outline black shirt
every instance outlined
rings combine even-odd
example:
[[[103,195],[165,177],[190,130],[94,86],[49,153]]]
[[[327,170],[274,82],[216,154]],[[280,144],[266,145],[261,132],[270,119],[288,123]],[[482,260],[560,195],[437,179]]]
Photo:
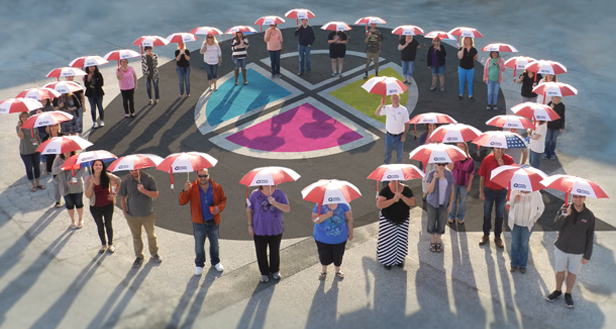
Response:
[[[340,41],[344,41],[349,40],[347,36],[344,32],[340,31],[336,32],[335,30],[328,35],[328,39],[326,40],[334,40],[336,36],[337,35]],[[331,53],[336,53],[341,52],[346,50],[346,44],[332,43],[329,45]]]
[[[418,48],[419,44],[413,37],[413,39],[409,45],[401,51],[401,60],[404,61],[414,61],[416,56],[417,46]],[[406,43],[406,37],[400,39],[400,45],[405,45]]]
[[[564,129],[565,121],[565,105],[561,102],[557,104],[554,104],[553,110],[560,116],[560,119],[555,120],[547,123],[547,128],[553,130]],[[553,105],[551,101],[546,105],[550,106]]]
[[[401,199],[399,201],[393,204],[388,207],[381,210],[382,215],[389,221],[397,225],[401,224],[407,220],[409,216],[410,207]],[[394,198],[395,194],[389,187],[389,184],[380,191],[379,196],[383,196],[388,200]],[[413,192],[409,187],[405,186],[401,194],[409,198],[413,197]]]
[[[522,80],[521,95],[524,97],[532,98],[537,97],[537,94],[532,92],[534,82],[538,84],[541,79],[543,78],[541,74],[536,74],[536,79],[535,81],[535,76],[534,74],[532,78],[527,75],[529,74],[525,71],[519,76],[524,79]]]
[[[188,67],[190,66],[190,62],[186,59],[186,56],[190,56],[190,51],[187,49],[185,49],[185,55],[181,56],[179,61],[177,61],[177,66],[182,67]],[[179,49],[175,51],[175,56],[177,59],[177,57],[180,53],[180,51]]]
[[[464,49],[463,57],[459,61],[459,66],[464,69],[474,69],[474,65],[475,57],[478,53],[476,49],[477,48],[471,47],[470,51],[467,51],[466,48],[462,48],[458,49],[458,51],[462,49]]]

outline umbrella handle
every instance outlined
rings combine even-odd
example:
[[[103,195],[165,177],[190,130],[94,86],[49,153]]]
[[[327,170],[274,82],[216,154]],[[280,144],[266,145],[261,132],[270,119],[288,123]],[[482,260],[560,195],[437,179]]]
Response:
[[[248,197],[249,197],[248,193],[249,187],[250,186],[246,185],[246,201],[245,206],[248,207],[248,203],[249,201]]]
[[[171,169],[169,172],[170,178],[170,189],[173,193],[174,191],[174,184],[173,177]]]

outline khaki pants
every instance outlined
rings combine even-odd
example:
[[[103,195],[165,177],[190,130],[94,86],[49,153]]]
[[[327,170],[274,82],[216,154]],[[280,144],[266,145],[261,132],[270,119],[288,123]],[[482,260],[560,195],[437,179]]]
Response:
[[[144,258],[143,252],[142,229],[142,225],[145,229],[146,233],[148,237],[148,245],[151,256],[157,255],[158,251],[157,238],[155,234],[155,214],[153,213],[149,215],[142,217],[134,217],[129,215],[125,216],[133,238],[134,250],[136,258]]]

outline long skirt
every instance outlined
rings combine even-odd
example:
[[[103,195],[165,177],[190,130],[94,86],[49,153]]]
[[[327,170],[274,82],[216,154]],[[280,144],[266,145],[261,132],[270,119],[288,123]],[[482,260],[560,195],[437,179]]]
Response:
[[[404,258],[408,255],[408,236],[409,218],[399,225],[394,224],[380,214],[379,229],[377,245],[377,259],[381,264],[390,266],[399,264],[404,262]]]

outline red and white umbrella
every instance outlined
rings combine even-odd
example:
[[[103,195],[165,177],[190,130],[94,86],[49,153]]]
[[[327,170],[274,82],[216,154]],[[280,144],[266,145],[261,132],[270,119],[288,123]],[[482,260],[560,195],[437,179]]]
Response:
[[[56,82],[49,83],[45,85],[44,84],[44,88],[49,88],[55,90],[60,93],[65,94],[74,93],[79,91],[83,91],[84,89],[81,85],[73,81],[58,81]]]
[[[514,69],[514,79],[518,78],[517,77],[517,69],[519,69],[524,70],[526,66],[530,63],[535,61],[535,59],[530,57],[520,56],[515,56],[505,61],[505,66]]]
[[[83,68],[91,66],[98,66],[103,65],[108,63],[108,61],[103,58],[99,56],[82,56],[84,57],[79,57],[70,62],[68,66],[73,67]]]
[[[517,190],[531,192],[541,190],[546,187],[539,182],[549,177],[543,171],[529,166],[528,165],[522,166],[516,164],[514,165],[506,165],[500,166],[492,170],[490,180],[499,185],[510,190]]]
[[[63,170],[76,169],[80,169],[83,165],[87,165],[91,162],[97,160],[101,160],[116,159],[117,156],[107,151],[103,150],[96,150],[83,152],[72,156],[67,159],[61,168]]]
[[[353,200],[360,197],[361,193],[359,189],[349,182],[335,179],[327,180],[323,179],[311,184],[303,189],[301,193],[304,200],[316,203],[319,205],[319,214],[320,212],[320,206],[326,204],[332,204],[343,203],[347,204]]]
[[[162,37],[158,36],[142,36],[133,42],[134,45],[140,46],[141,51],[143,54],[143,47],[150,47],[165,46],[169,44],[168,40]]]
[[[343,22],[339,21],[332,21],[325,24],[321,27],[322,30],[339,31],[347,31],[351,30],[351,27],[347,24]]]
[[[35,128],[53,125],[63,122],[69,121],[73,119],[73,115],[60,111],[50,111],[34,115],[30,117],[23,123],[22,128],[30,129]]]
[[[82,150],[94,144],[81,137],[77,136],[62,136],[60,137],[54,137],[49,139],[41,144],[36,150],[36,151],[41,153],[41,155],[50,154],[59,154],[66,153],[74,151]]]
[[[254,24],[255,25],[261,25],[259,26],[266,25],[275,25],[285,23],[284,19],[278,16],[272,15],[268,15],[270,16],[263,16],[256,20]]]
[[[222,35],[223,33],[222,31],[214,27],[204,26],[200,27],[197,27],[191,30],[190,33],[196,35]]]
[[[120,49],[122,50],[118,50],[107,53],[103,58],[110,61],[110,60],[114,60],[116,61],[118,66],[120,65],[119,62],[123,59],[134,58],[142,56],[137,52],[129,49]]]
[[[425,163],[452,163],[466,159],[467,157],[466,153],[461,149],[455,146],[441,143],[433,143],[431,144],[421,145],[410,153],[409,158]]]
[[[372,16],[366,16],[368,17],[363,17],[357,20],[354,24],[355,25],[360,25],[365,24],[366,35],[368,32],[368,25],[373,24],[386,24],[386,21],[378,17]]]
[[[516,148],[527,148],[527,144],[522,136],[518,134],[512,132],[506,131],[486,131],[471,142],[479,146],[505,149]]]
[[[533,123],[528,119],[522,116],[516,115],[498,115],[486,121],[486,125],[493,126],[506,129],[534,129]]]
[[[21,98],[32,99],[40,101],[56,98],[61,96],[61,94],[53,89],[47,88],[33,88],[22,91],[14,98]]]
[[[272,166],[270,167],[265,167],[255,168],[245,175],[242,178],[239,183],[245,185],[246,185],[246,191],[247,205],[248,203],[248,186],[273,186],[281,183],[295,181],[301,177],[298,173],[291,169],[283,167]]]
[[[218,160],[208,154],[199,152],[183,152],[169,155],[159,164],[157,165],[156,169],[166,172],[170,174],[171,190],[175,189],[174,188],[173,178],[172,173],[187,172],[187,181],[189,181],[189,173],[203,169],[214,167],[218,161]]]
[[[428,112],[426,113],[419,114],[410,119],[409,124],[428,124],[432,123],[435,124],[454,123],[458,122],[450,116],[446,114],[435,112]]]
[[[60,77],[77,76],[83,76],[87,75],[87,73],[81,69],[76,67],[64,67],[60,68],[57,68],[49,72],[46,76],[51,78],[55,77],[59,80]]]
[[[35,110],[43,107],[43,104],[37,100],[28,98],[23,98],[11,98],[0,102],[0,113],[5,114],[34,111]]]
[[[474,139],[479,136],[482,132],[476,128],[465,124],[455,123],[441,126],[434,130],[432,134],[429,136],[429,140],[433,141],[437,141],[441,143],[461,143],[470,141]]]
[[[540,94],[544,96],[544,104],[548,97],[552,97],[556,96],[561,97],[577,95],[578,92],[576,88],[568,84],[559,82],[544,82],[533,88],[532,91],[534,93]]]
[[[448,33],[458,37],[458,41],[460,37],[483,38],[483,35],[477,30],[473,28],[467,27],[456,27],[448,32]]]
[[[401,25],[392,30],[392,34],[397,35],[403,36],[412,35],[410,36],[420,35],[424,33],[424,32],[420,27],[411,25]]]
[[[589,180],[576,176],[557,174],[559,175],[553,175],[541,181],[541,184],[549,188],[555,189],[566,193],[565,202],[565,206],[568,206],[569,195],[579,195],[596,199],[605,198],[609,198],[606,192],[597,184]]]
[[[380,77],[373,77],[367,81],[361,87],[370,93],[378,94],[383,96],[383,102],[385,102],[385,98],[387,95],[400,94],[404,93],[408,88],[407,86],[396,78],[392,77],[378,76]]]
[[[557,62],[546,60],[538,60],[533,62],[529,63],[525,66],[525,70],[544,75],[547,74],[555,75],[562,74],[568,72],[565,66]]]
[[[194,34],[190,33],[178,32],[180,33],[174,33],[170,35],[166,38],[169,43],[175,43],[182,44],[188,42],[192,42],[198,40],[198,39]]]
[[[543,121],[553,121],[558,119],[561,117],[549,106],[532,102],[525,102],[512,107],[511,110],[513,113],[524,117],[532,120]]]
[[[237,25],[239,26],[234,26],[228,29],[225,33],[225,34],[229,34],[233,35],[237,32],[241,32],[245,34],[248,33],[257,33],[257,31],[253,28],[249,26]]]
[[[134,154],[132,155],[126,156],[119,158],[112,163],[107,169],[113,172],[124,170],[133,170],[149,168],[158,166],[164,159],[156,155],[150,154]],[[140,173],[137,180],[140,182]]]
[[[486,51],[487,52],[491,51],[504,52],[518,52],[518,50],[514,47],[508,44],[496,43],[492,43],[494,44],[489,44],[482,48],[482,51]]]
[[[292,9],[285,13],[285,17],[291,18],[295,18],[296,20],[296,24],[298,24],[298,21],[302,19],[311,19],[317,17],[310,10],[306,9],[302,9],[298,8],[299,9]]]
[[[456,40],[456,37],[453,35],[449,33],[442,31],[431,31],[424,35],[424,38],[433,39],[437,38],[441,40]]]
[[[422,178],[425,176],[424,172],[415,166],[411,164],[386,164],[380,166],[371,173],[367,178],[378,181],[401,181]]]

